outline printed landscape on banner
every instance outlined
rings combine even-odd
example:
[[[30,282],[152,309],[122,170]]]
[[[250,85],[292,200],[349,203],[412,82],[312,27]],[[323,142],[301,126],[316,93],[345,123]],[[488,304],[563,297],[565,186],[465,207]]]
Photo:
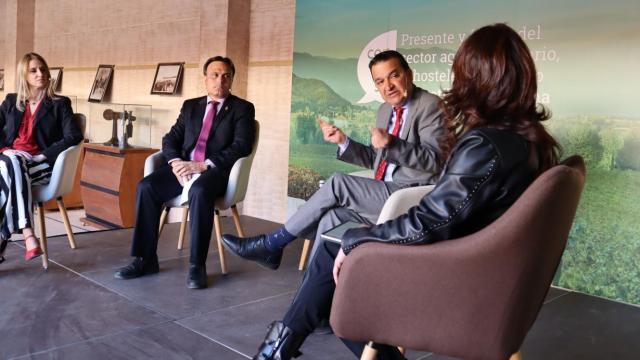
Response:
[[[450,67],[456,49],[468,34],[480,26],[504,21],[520,33],[529,46],[537,65],[539,82],[538,101],[549,108],[554,116],[546,125],[563,146],[565,157],[574,154],[583,155],[588,167],[587,183],[562,263],[554,281],[555,285],[640,305],[640,153],[640,107],[638,103],[637,87],[640,82],[640,21],[640,3],[634,0],[589,1],[484,1],[481,6],[470,0],[453,2],[372,0],[354,1],[327,0],[323,1],[299,0],[296,4],[296,23],[294,52],[289,171],[289,197],[306,200],[317,188],[319,181],[336,172],[351,172],[363,169],[335,160],[336,146],[324,142],[314,119],[320,117],[342,128],[348,136],[368,144],[370,128],[375,122],[376,110],[381,100],[370,78],[368,62],[378,51],[395,48],[405,56],[414,73],[414,84],[437,94],[449,88],[452,78]]]

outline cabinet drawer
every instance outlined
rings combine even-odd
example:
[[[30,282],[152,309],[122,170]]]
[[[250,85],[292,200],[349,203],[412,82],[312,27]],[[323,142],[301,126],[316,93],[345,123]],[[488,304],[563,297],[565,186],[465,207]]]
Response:
[[[115,191],[119,191],[122,173],[124,166],[125,158],[121,156],[116,156],[88,149],[86,150],[82,173],[82,182]]]

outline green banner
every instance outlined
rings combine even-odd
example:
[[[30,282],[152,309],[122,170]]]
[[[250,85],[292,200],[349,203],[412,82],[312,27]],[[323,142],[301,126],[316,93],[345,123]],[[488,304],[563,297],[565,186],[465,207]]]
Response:
[[[536,62],[539,83],[538,100],[552,111],[553,117],[546,125],[562,145],[564,157],[577,153],[585,158],[588,169],[587,183],[563,259],[554,283],[559,286],[640,305],[640,101],[636,89],[640,82],[640,4],[637,0],[587,1],[470,1],[398,1],[384,0],[350,1],[328,0],[323,1],[299,0],[296,4],[296,17],[291,118],[289,192],[291,198],[306,199],[317,189],[319,180],[325,179],[335,172],[351,172],[363,169],[335,160],[336,146],[324,142],[314,119],[319,116],[341,127],[350,138],[369,143],[369,127],[375,123],[376,110],[382,101],[370,78],[368,62],[378,51],[395,48],[405,56],[414,73],[414,83],[436,94],[449,87],[451,80],[450,66],[457,47],[476,28],[496,22],[505,22],[518,31],[528,44]]]

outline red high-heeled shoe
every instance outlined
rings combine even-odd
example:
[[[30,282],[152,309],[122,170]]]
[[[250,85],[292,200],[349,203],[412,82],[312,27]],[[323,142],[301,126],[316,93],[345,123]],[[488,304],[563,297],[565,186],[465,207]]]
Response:
[[[39,245],[30,250],[26,251],[25,256],[25,261],[28,261],[38,257],[42,255],[43,251]],[[35,236],[31,235],[32,236],[28,236],[25,240],[31,237],[35,238]]]

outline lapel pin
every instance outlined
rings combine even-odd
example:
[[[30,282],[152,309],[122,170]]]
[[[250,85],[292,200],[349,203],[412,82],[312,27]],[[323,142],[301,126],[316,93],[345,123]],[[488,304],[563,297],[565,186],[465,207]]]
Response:
[[[226,106],[224,110],[227,111],[228,110],[228,106]]]

